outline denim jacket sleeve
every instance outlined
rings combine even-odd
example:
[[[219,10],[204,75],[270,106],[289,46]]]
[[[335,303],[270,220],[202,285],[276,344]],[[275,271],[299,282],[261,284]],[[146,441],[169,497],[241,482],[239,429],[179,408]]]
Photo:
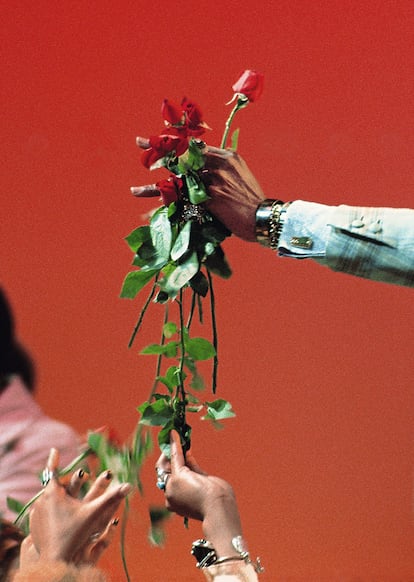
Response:
[[[398,285],[414,287],[414,210],[409,209],[357,207],[343,205],[336,207],[301,201],[296,201],[289,206],[278,249],[279,255],[297,258],[311,258],[333,270],[351,274],[357,276]]]

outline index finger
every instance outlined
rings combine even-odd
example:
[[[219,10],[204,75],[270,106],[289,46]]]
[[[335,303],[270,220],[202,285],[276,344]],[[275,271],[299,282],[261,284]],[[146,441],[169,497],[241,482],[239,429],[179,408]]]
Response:
[[[59,462],[59,451],[55,448],[51,448],[49,454],[48,459],[46,464],[46,468],[50,471],[54,473],[58,468]]]
[[[177,472],[183,467],[185,466],[185,460],[183,452],[181,445],[180,437],[176,431],[171,431],[170,435],[171,457],[171,469],[173,476]]]

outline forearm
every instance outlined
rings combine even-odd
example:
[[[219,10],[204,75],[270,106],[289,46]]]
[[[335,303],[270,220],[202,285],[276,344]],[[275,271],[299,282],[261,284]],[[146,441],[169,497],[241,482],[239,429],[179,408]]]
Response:
[[[205,536],[212,544],[218,559],[217,563],[202,569],[205,577],[208,581],[221,582],[252,582],[257,581],[257,574],[253,566],[250,562],[246,547],[242,537],[242,528],[236,501],[233,494],[216,500],[203,521],[203,531]],[[246,554],[240,551],[245,550]]]
[[[236,551],[232,543],[232,539],[242,535],[242,530],[240,518],[235,498],[232,492],[224,496],[214,499],[210,505],[203,521],[203,530],[205,538],[211,542],[215,549],[216,553],[219,558],[235,555]]]
[[[72,564],[60,561],[55,562],[51,561],[39,560],[38,562],[29,564],[16,572],[11,578],[12,582],[32,582],[35,580],[38,582],[49,582],[53,579],[53,582],[108,582],[106,577],[102,571],[95,567],[91,566],[82,566],[78,568]]]
[[[202,570],[205,577],[209,582],[213,581],[216,582],[256,582],[258,578],[257,574],[252,564],[247,564],[243,561],[234,561],[203,568]]]
[[[342,205],[336,207],[302,201],[295,201],[290,204],[284,216],[284,222],[277,245],[277,252],[281,257],[302,258],[311,258],[335,271],[339,271],[357,276],[404,286],[414,286],[414,210],[407,209],[356,207]]]

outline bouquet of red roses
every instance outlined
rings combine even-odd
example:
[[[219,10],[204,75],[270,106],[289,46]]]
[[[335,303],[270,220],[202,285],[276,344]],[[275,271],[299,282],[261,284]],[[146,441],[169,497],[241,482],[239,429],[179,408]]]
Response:
[[[218,343],[212,274],[227,278],[232,274],[221,245],[231,232],[205,209],[205,203],[209,198],[205,182],[203,149],[205,145],[200,138],[208,128],[199,105],[185,97],[179,106],[166,98],[160,107],[165,126],[161,133],[147,138],[137,138],[137,144],[142,150],[142,164],[150,170],[166,168],[170,175],[150,186],[130,188],[137,197],[158,196],[163,204],[154,211],[148,225],[138,227],[125,239],[134,254],[133,264],[137,269],[127,274],[122,287],[121,297],[134,298],[152,280],[152,285],[130,340],[130,347],[142,323],[146,310],[151,302],[165,305],[160,344],[147,345],[140,354],[157,356],[155,380],[148,399],[139,408],[142,425],[162,427],[157,440],[162,450],[169,448],[169,433],[173,428],[180,433],[184,450],[189,449],[191,428],[187,422],[187,412],[204,412],[204,417],[218,423],[222,419],[234,416],[230,403],[223,399],[204,401],[197,392],[205,386],[197,368],[198,361],[212,359],[212,393],[216,392],[218,359],[217,354]],[[247,69],[233,86],[235,104],[226,122],[221,147],[226,147],[231,125],[236,113],[260,97],[263,87],[263,74]],[[211,340],[192,336],[192,325],[196,310],[202,323],[203,318],[202,301],[209,296],[212,326]],[[173,321],[169,308],[172,302],[178,307],[177,319]],[[231,149],[237,149],[238,129],[231,138]],[[163,358],[175,361],[162,373]],[[191,298],[186,302],[185,294],[188,290]],[[163,385],[166,391],[158,391],[158,385]]]

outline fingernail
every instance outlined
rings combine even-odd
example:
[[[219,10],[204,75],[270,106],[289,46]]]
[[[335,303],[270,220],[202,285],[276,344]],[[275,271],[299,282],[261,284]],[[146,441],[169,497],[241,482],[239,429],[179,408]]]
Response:
[[[137,137],[136,138],[136,145],[141,148],[144,149],[148,149],[152,146],[150,146],[150,141],[147,139],[139,136]]]
[[[111,480],[112,478],[112,472],[109,470],[107,470],[105,474],[105,479],[107,480]]]
[[[160,196],[160,192],[157,188],[155,184],[154,185],[137,187],[130,187],[131,194],[138,197],[155,197]]]

